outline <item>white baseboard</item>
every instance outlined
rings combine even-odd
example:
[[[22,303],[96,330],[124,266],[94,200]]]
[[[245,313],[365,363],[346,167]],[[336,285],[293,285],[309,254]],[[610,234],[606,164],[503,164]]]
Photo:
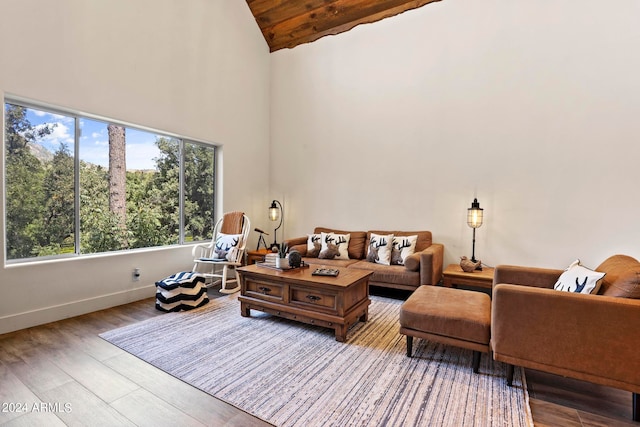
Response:
[[[100,296],[67,303],[0,317],[0,334],[11,332],[84,314],[125,304],[154,296],[156,291],[155,285],[151,284],[137,288]]]

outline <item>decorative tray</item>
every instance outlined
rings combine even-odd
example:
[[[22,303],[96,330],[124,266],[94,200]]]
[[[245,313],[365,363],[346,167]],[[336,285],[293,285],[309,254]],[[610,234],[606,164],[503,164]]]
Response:
[[[307,264],[303,262],[302,263],[299,267],[289,267],[285,268],[277,267],[275,265],[264,263],[266,262],[256,262],[255,264],[261,267],[269,268],[275,270],[282,271],[286,271],[297,270],[305,268],[309,268],[309,264]]]
[[[312,275],[319,276],[329,276],[334,277],[338,275],[340,271],[336,268],[316,268],[312,273]]]

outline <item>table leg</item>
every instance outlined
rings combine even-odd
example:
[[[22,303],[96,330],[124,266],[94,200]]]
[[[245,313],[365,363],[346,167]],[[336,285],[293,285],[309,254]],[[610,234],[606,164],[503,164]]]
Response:
[[[336,341],[343,342],[345,342],[348,328],[347,325],[337,325],[335,328],[335,333]]]
[[[244,317],[250,317],[250,309],[246,304],[241,302],[241,316]]]

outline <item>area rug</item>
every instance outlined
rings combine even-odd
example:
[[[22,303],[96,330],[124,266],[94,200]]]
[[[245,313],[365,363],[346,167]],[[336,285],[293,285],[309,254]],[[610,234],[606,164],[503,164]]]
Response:
[[[101,334],[102,338],[164,371],[240,409],[277,426],[533,426],[523,369],[515,368],[513,388],[506,385],[506,365],[482,355],[479,373],[472,373],[472,352],[419,339],[414,340],[414,357],[406,357],[406,339],[399,334],[398,313],[402,301],[373,295],[367,323],[358,323],[351,328],[345,343],[337,342],[332,330],[282,319],[254,311],[249,319],[240,316],[240,305],[235,295],[211,300],[206,306],[187,312],[170,313]]]

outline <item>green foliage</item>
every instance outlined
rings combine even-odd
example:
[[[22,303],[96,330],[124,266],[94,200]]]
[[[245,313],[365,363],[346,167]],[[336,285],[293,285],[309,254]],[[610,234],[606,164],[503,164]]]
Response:
[[[61,144],[51,160],[40,160],[30,152],[29,146],[52,131],[54,125],[34,127],[28,122],[24,107],[5,104],[6,178],[6,229],[7,259],[14,259],[75,253],[75,207],[74,156],[68,147]],[[175,244],[179,243],[180,147],[178,140],[160,137],[155,141],[162,155],[155,159],[157,171],[126,171],[126,230],[119,226],[118,216],[109,211],[109,173],[104,167],[81,161],[79,174],[80,224],[80,253],[95,253]],[[214,197],[214,158],[213,149],[196,144],[184,143],[184,194],[185,235],[187,241],[211,239],[213,227]]]
[[[5,151],[6,155],[5,164],[5,176],[6,202],[5,207],[6,229],[6,250],[8,259],[22,258],[31,256],[34,249],[42,244],[38,224],[44,214],[45,196],[42,184],[45,174],[45,168],[41,163],[29,150],[29,144],[34,142],[38,135],[44,136],[50,127],[42,127],[38,133],[26,117],[26,112],[24,108],[7,104],[5,111]]]

